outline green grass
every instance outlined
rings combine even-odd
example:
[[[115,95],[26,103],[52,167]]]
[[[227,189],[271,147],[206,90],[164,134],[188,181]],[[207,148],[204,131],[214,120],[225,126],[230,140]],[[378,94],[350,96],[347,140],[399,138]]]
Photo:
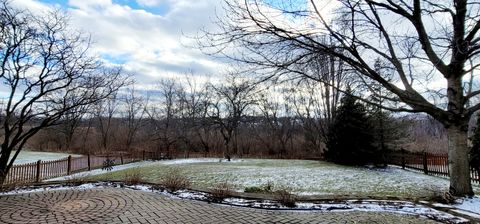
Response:
[[[192,186],[198,188],[211,188],[218,184],[226,181],[234,186],[234,190],[242,192],[247,187],[261,187],[272,181],[275,187],[289,188],[295,193],[301,195],[344,195],[384,197],[388,196],[399,197],[422,197],[431,195],[435,191],[447,191],[449,184],[448,180],[443,178],[430,176],[394,168],[382,169],[373,169],[341,166],[326,162],[302,160],[271,160],[247,159],[240,162],[219,162],[176,164],[165,164],[169,162],[158,162],[138,168],[146,181],[158,183],[168,167],[176,166],[181,168],[183,172],[192,182]],[[89,177],[94,180],[123,180],[128,170],[122,170],[105,174]],[[477,185],[475,191],[480,192]]]

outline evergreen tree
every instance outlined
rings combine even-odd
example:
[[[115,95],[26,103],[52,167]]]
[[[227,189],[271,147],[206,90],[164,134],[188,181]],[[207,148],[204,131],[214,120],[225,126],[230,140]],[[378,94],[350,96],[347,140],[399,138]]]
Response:
[[[472,146],[470,150],[470,166],[473,167],[480,175],[480,113],[478,114],[477,115],[477,120],[476,127],[474,131],[472,138],[471,136]]]
[[[373,143],[374,143],[373,128],[369,121],[369,117],[364,106],[356,101],[356,99],[348,93],[341,99],[341,105],[338,109],[335,119],[328,135],[327,144],[327,149],[324,155],[327,160],[337,163],[347,165],[364,165],[370,163],[376,163],[377,157],[377,150]]]

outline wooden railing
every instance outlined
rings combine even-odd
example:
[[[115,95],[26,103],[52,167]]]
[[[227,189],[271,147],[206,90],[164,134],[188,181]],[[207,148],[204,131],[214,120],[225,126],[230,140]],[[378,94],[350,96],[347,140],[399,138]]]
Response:
[[[417,170],[426,174],[449,177],[448,158],[447,154],[416,153],[407,152],[403,150],[402,151],[391,153],[387,156],[387,160],[389,164],[397,165],[405,169]],[[471,180],[476,183],[480,183],[480,175],[478,170],[471,168]]]
[[[14,165],[9,171],[3,185],[19,185],[40,182],[44,180],[64,176],[84,171],[101,168],[104,166],[107,159],[112,161],[112,165],[120,165],[144,160],[159,159],[163,159],[167,158],[154,152],[144,151],[136,154],[114,155],[105,155],[101,156],[93,155],[87,155],[76,157],[69,156],[62,159],[46,161],[39,160],[36,162]]]

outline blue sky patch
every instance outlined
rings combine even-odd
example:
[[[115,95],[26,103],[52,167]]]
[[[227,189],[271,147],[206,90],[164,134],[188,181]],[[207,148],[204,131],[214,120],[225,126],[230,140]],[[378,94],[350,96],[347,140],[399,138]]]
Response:
[[[307,6],[307,0],[262,0],[262,1],[271,6],[275,8],[287,10],[285,11],[301,11],[306,10]]]
[[[113,0],[112,2],[115,4],[128,6],[133,9],[142,10],[144,10],[153,14],[162,15],[164,15],[169,12],[171,8],[169,4],[162,4],[155,6],[150,7],[146,6],[143,6],[137,3],[137,1],[131,0]],[[68,2],[68,0],[39,0],[40,2],[52,5],[58,5],[62,7],[63,8],[67,8],[71,7]]]

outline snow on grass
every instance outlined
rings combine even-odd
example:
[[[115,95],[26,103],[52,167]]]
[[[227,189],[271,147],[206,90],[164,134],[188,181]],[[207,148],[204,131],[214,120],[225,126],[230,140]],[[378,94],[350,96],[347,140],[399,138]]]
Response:
[[[72,155],[72,157],[78,157],[82,155],[64,153],[48,152],[30,151],[26,150],[22,150],[19,154],[14,163],[15,164],[22,164],[27,163],[36,162],[39,160],[45,161],[52,160],[56,160],[68,157],[70,155]],[[10,157],[11,158],[15,154],[15,150]]]
[[[234,160],[228,161],[224,159],[218,158],[195,158],[193,159],[179,159],[163,161],[160,162],[161,164],[170,165],[186,164],[195,163],[203,163],[228,162],[232,163],[233,162],[240,162],[244,160]]]
[[[159,182],[167,169],[173,166],[181,168],[183,172],[192,182],[192,187],[205,188],[212,188],[219,183],[227,182],[234,186],[234,191],[243,192],[246,187],[260,187],[270,182],[277,188],[286,188],[291,189],[293,193],[300,195],[338,195],[361,196],[372,196],[383,197],[387,196],[402,197],[423,197],[433,195],[436,191],[448,191],[449,183],[448,179],[407,171],[392,167],[384,169],[372,169],[361,167],[347,167],[321,161],[295,160],[277,160],[245,159],[234,162],[221,162],[217,159],[187,159],[189,160],[160,161],[138,168],[146,181],[153,182]],[[93,177],[94,180],[122,180],[128,170],[121,171]],[[476,186],[474,191],[478,192],[480,187]]]
[[[45,180],[46,182],[51,181],[60,181],[69,180],[77,178],[83,178],[81,179],[87,178],[91,176],[105,174],[107,174],[111,172],[120,171],[128,169],[136,168],[149,165],[153,163],[154,162],[148,161],[141,161],[143,162],[129,163],[129,164],[113,166],[111,171],[100,169],[102,168],[89,171],[82,172],[66,176]]]
[[[453,206],[458,209],[460,210],[454,210],[457,212],[462,213],[466,214],[465,213],[466,210],[469,214],[467,215],[474,216],[480,219],[480,197],[477,196],[477,197],[463,199]],[[473,214],[473,215],[471,214],[472,212]]]
[[[468,223],[467,219],[460,217],[419,204],[406,201],[382,200],[348,200],[341,202],[320,202],[316,203],[308,202],[297,202],[294,207],[287,207],[275,201],[259,199],[250,199],[231,197],[215,202],[228,206],[236,206],[271,209],[294,210],[311,211],[334,212],[383,212],[394,213],[404,215],[415,215],[446,223]],[[207,201],[211,203],[212,199],[209,193],[186,190],[181,190],[171,193],[164,190],[157,190],[153,187],[149,185],[124,185],[113,183],[89,183],[76,186],[68,186],[56,185],[37,188],[22,188],[7,192],[0,192],[0,195],[7,195],[31,193],[46,191],[67,190],[79,190],[101,188],[124,188],[160,194],[173,199],[183,199]],[[457,212],[469,215],[469,213],[461,211]]]
[[[35,188],[29,187],[23,187],[15,189],[10,191],[4,192],[0,192],[0,196],[5,195],[23,194],[28,193],[42,192],[44,191],[59,190],[76,189],[81,190],[97,188],[103,187],[101,185],[93,183],[87,183],[78,186],[74,186],[54,185],[48,186]]]

